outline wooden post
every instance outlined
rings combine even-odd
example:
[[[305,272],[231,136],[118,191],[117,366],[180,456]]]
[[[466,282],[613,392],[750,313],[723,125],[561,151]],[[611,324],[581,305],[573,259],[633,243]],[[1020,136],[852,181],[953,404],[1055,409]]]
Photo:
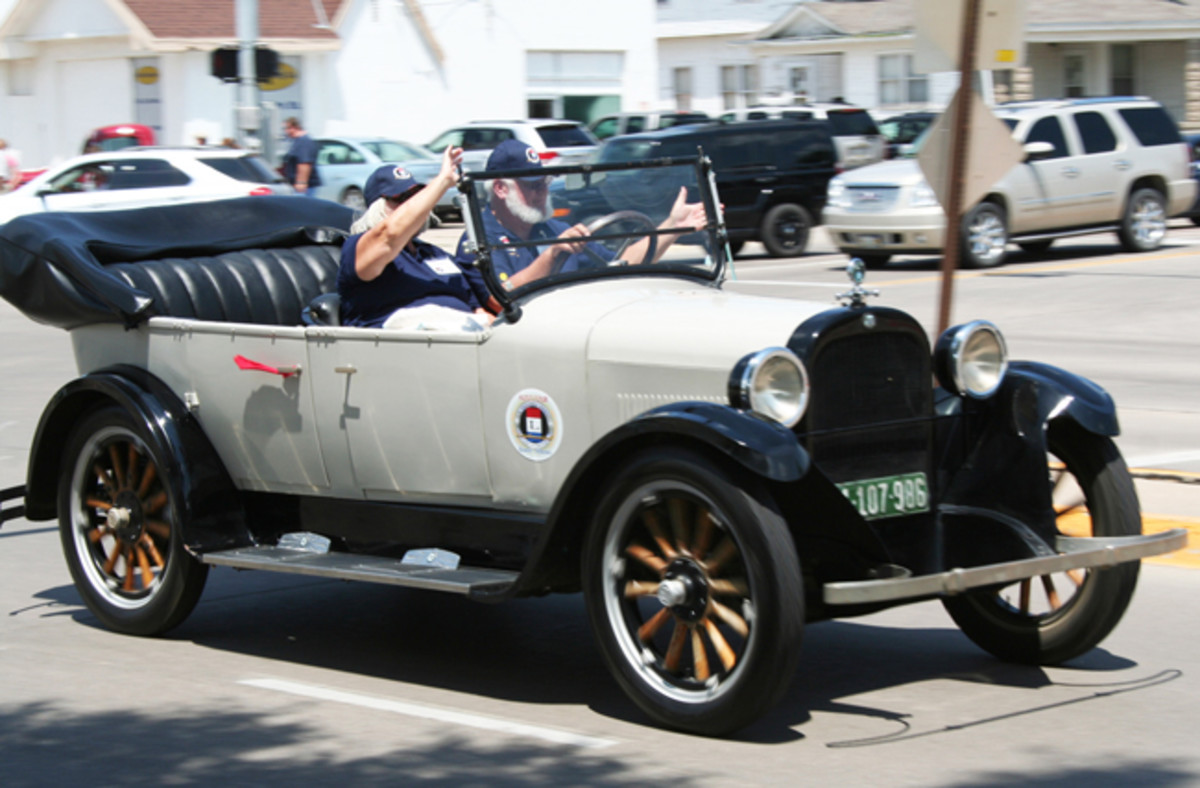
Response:
[[[949,328],[954,276],[959,263],[962,211],[962,199],[969,142],[977,29],[981,0],[965,0],[966,6],[959,53],[960,84],[957,96],[949,173],[949,204],[944,207],[946,220],[941,271],[942,278],[937,335]]]

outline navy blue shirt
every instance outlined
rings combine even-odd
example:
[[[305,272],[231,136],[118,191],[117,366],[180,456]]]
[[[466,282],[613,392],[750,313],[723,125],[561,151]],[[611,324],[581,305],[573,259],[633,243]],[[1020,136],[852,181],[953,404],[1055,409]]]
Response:
[[[554,219],[550,219],[532,226],[528,240],[547,240],[547,244],[538,246],[506,247],[493,250],[492,263],[497,278],[502,282],[529,266],[547,247],[573,225]],[[489,207],[484,207],[482,211],[483,226],[489,245],[507,244],[522,240],[503,226]],[[571,272],[595,263],[595,258],[585,250],[568,256],[559,270],[561,272]],[[475,255],[464,251],[469,236],[464,232],[457,247],[455,261],[465,266],[474,264]],[[613,252],[597,242],[589,242],[588,247],[603,260],[610,261],[614,256]]]
[[[317,165],[318,145],[307,133],[293,139],[289,148],[283,159],[282,164],[283,175],[290,184],[295,185],[297,165],[303,163],[313,165],[308,182],[308,187],[310,191],[321,184]]]
[[[399,308],[434,304],[473,313],[481,304],[476,292],[485,292],[481,275],[474,267],[460,268],[440,247],[415,239],[372,281],[364,281],[358,277],[355,264],[357,243],[362,234],[347,237],[343,245],[336,287],[341,298],[341,323],[347,326],[380,327],[393,312]]]

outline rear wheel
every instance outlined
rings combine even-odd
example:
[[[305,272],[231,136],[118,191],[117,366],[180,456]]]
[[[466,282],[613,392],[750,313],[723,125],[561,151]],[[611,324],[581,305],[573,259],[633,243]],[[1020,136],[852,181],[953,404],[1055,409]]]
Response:
[[[977,591],[943,600],[945,607],[962,631],[979,646],[1004,660],[1032,664],[1058,664],[1085,653],[1106,637],[1120,620],[1135,590],[1140,563],[1131,561],[1108,569],[1076,570],[1024,580],[999,590]],[[1066,426],[1051,430],[1049,438],[1050,458],[1049,470],[1059,533],[1072,536],[1121,536],[1141,533],[1139,508],[1132,480],[1112,440]]]
[[[985,202],[978,205],[968,213],[963,223],[961,245],[961,265],[965,268],[978,269],[998,266],[1004,261],[1007,242],[1006,215],[1004,209],[995,203]]]
[[[791,682],[798,658],[804,615],[800,567],[789,531],[766,495],[699,454],[677,449],[656,449],[636,455],[619,472],[597,510],[585,552],[583,570],[585,597],[593,631],[612,672],[626,693],[650,716],[666,726],[708,735],[722,735],[744,727],[775,703]]]
[[[801,205],[785,203],[772,207],[764,217],[761,227],[761,240],[769,254],[774,257],[798,256],[804,252],[807,246],[812,225],[811,216]]]
[[[66,447],[60,480],[58,505],[62,545],[74,582],[86,605],[105,626],[123,633],[143,635],[159,634],[181,623],[197,603],[206,581],[207,567],[188,554],[184,546],[180,506],[164,465],[164,458],[140,426],[126,411],[109,406],[84,417]]]
[[[744,247],[745,241],[741,240],[735,241],[728,241],[728,247],[730,258],[736,257],[741,252]]]
[[[1118,232],[1118,237],[1123,248],[1131,252],[1149,251],[1159,247],[1166,235],[1167,219],[1165,199],[1160,192],[1152,188],[1139,188],[1132,193],[1128,201]]]
[[[357,211],[366,209],[365,199],[362,191],[356,187],[349,187],[342,192],[339,201],[340,203],[352,209]]]

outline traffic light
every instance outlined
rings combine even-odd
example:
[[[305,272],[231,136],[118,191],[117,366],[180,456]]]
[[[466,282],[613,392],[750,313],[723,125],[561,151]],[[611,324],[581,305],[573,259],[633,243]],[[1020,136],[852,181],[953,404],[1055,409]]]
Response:
[[[211,54],[211,75],[226,82],[238,82],[239,74],[238,62],[239,51],[235,46],[215,49]]]
[[[255,75],[258,83],[262,84],[267,82],[277,75],[278,71],[279,59],[278,52],[267,47],[257,47],[255,50]]]

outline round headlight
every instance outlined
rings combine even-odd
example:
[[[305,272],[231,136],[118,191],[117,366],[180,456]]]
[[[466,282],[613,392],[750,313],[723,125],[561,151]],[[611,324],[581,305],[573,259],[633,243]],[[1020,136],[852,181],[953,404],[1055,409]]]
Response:
[[[797,424],[805,412],[808,395],[808,378],[804,365],[794,353],[784,348],[769,348],[742,358],[732,372],[729,384],[730,402],[736,407],[750,410],[777,421],[789,428]]]
[[[1007,367],[1007,348],[998,327],[987,321],[973,321],[946,330],[938,340],[935,352],[935,368],[940,384],[952,392],[982,399],[993,395],[1003,381]]]

